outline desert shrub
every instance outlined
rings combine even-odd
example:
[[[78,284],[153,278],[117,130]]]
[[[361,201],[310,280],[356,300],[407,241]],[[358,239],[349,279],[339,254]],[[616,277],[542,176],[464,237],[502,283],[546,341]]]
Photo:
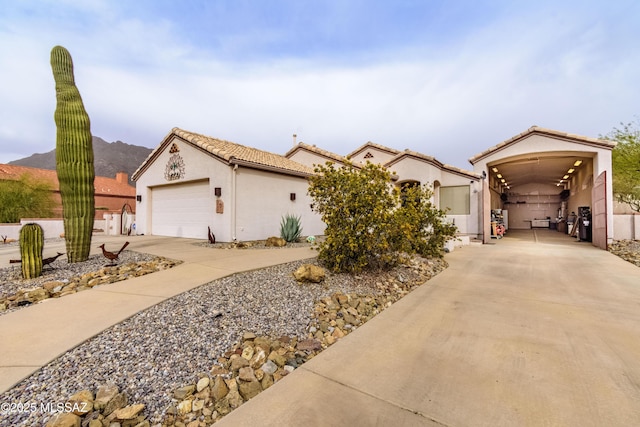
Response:
[[[325,239],[320,246],[319,258],[327,267],[336,272],[358,272],[364,269],[384,269],[395,265],[404,253],[417,253],[427,256],[441,256],[443,243],[455,234],[455,226],[448,224],[444,221],[444,212],[437,209],[429,201],[431,193],[428,187],[418,187],[401,192],[392,182],[390,172],[382,166],[368,163],[360,169],[349,163],[339,169],[329,162],[325,165],[315,167],[316,175],[310,178],[309,194],[314,200],[313,209],[320,214],[327,227],[325,231]]]
[[[55,202],[53,198],[52,187],[48,182],[34,178],[27,174],[23,174],[18,180],[0,180],[0,223],[17,223],[23,218],[47,218],[53,216],[53,209]]]
[[[397,232],[395,246],[398,250],[408,253],[415,253],[425,257],[442,257],[444,253],[444,245],[446,241],[455,237],[457,229],[454,225],[446,221],[446,212],[439,209],[430,201],[434,193],[428,185],[420,186],[407,186],[401,189],[400,204],[394,215],[395,228]]]
[[[302,231],[300,216],[299,218],[289,214],[282,218],[280,226],[280,237],[289,242],[296,242],[300,236]]]

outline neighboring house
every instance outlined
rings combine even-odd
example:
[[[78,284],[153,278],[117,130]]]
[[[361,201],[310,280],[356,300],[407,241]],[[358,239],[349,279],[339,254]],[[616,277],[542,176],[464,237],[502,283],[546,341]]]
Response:
[[[122,212],[123,206],[128,205],[133,211],[135,208],[135,188],[128,184],[128,175],[122,172],[116,174],[115,179],[111,178],[96,176],[94,180],[95,196],[96,218],[101,220],[103,212]],[[44,181],[50,184],[54,196],[54,200],[56,204],[53,211],[53,217],[58,218],[62,218],[62,205],[57,174],[55,170],[40,169],[22,166],[4,164],[0,164],[0,180],[16,180],[24,175],[28,175],[33,178],[39,180]]]
[[[304,235],[323,234],[325,226],[311,208],[312,201],[307,194],[309,176],[313,174],[312,168],[280,155],[176,128],[174,128],[131,177],[136,181],[137,197],[136,233],[206,239],[209,227],[219,242],[259,240],[279,235],[281,218],[288,214],[300,217]]]

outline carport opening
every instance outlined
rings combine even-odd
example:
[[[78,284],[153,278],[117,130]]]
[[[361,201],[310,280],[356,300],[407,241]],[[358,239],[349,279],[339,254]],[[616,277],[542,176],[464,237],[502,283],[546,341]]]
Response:
[[[590,224],[592,205],[592,191],[594,186],[593,171],[593,158],[591,153],[577,152],[560,152],[556,153],[535,153],[507,158],[488,164],[487,174],[490,196],[492,237],[498,238],[500,225],[504,226],[505,236],[509,235],[509,230],[549,229],[585,240],[591,241],[591,235],[580,235],[580,227],[576,225],[582,221],[585,233]]]

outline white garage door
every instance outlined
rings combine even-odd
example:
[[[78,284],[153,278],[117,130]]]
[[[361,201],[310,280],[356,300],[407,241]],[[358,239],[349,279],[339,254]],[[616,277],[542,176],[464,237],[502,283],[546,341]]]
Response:
[[[203,239],[207,239],[207,229],[213,214],[212,202],[209,192],[209,180],[190,183],[167,185],[169,186],[156,187],[152,189],[152,221],[151,234],[156,235]]]

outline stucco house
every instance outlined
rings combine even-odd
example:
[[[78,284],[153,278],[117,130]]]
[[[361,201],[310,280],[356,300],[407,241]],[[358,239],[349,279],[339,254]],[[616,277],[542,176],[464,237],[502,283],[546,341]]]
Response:
[[[136,233],[206,239],[209,227],[217,240],[222,242],[259,240],[279,234],[281,218],[288,214],[300,217],[304,235],[322,234],[325,228],[319,217],[311,210],[311,200],[307,194],[308,183],[307,178],[314,173],[312,168],[280,155],[176,128],[174,127],[131,177],[136,181],[137,199]]]
[[[492,209],[509,212],[508,228],[530,228],[542,222],[550,226],[555,218],[587,205],[593,213],[593,243],[604,248],[613,238],[613,200],[611,192],[611,151],[616,143],[533,126],[528,130],[468,159],[474,168],[470,171],[444,164],[431,156],[409,150],[403,151],[368,142],[344,156],[302,142],[296,143],[284,156],[174,128],[133,175],[137,190],[137,233],[199,238],[206,239],[209,226],[219,241],[256,240],[278,234],[282,215],[291,214],[301,217],[305,235],[322,234],[325,226],[311,208],[312,201],[307,194],[309,176],[313,174],[314,165],[330,162],[340,165],[348,159],[357,167],[367,162],[382,164],[393,172],[396,185],[430,184],[435,205],[448,212],[447,218],[456,225],[463,240],[478,238],[487,244],[491,238]]]

